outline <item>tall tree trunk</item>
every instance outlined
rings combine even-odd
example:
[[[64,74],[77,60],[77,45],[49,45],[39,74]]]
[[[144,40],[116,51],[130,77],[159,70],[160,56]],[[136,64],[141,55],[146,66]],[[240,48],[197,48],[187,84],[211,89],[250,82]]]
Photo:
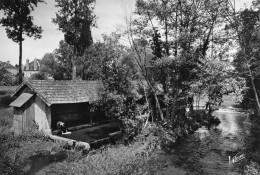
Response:
[[[165,40],[166,45],[165,48],[167,56],[169,56],[169,52],[168,41],[168,28],[167,23],[167,19],[165,16],[165,38],[166,42]]]
[[[72,80],[75,80],[76,78],[76,61],[78,57],[75,46],[73,46],[73,54],[74,54],[72,62]]]
[[[247,67],[249,71],[249,73],[251,84],[253,88],[254,93],[256,101],[257,109],[259,115],[260,113],[260,104],[259,99],[255,85],[254,80],[254,76],[253,78],[252,72],[248,63],[247,62]]]
[[[155,97],[156,104],[160,117],[162,121],[164,120],[163,111],[162,113],[161,107],[159,103],[159,101],[157,97],[156,93],[154,93],[154,97]]]
[[[169,115],[170,113],[169,108],[169,104],[167,102],[166,107],[166,118],[169,119]]]
[[[76,78],[76,67],[75,60],[73,60],[72,63],[72,80],[75,80]]]
[[[253,88],[255,97],[256,99],[257,108],[259,115],[260,113],[260,104],[258,95],[256,89],[254,81],[252,76],[250,76],[251,83]]]
[[[174,93],[173,101],[171,107],[172,107],[171,112],[171,123],[173,123],[173,118],[174,120],[175,121],[176,114],[175,116],[176,110],[176,104],[178,95],[177,91],[178,92],[177,90],[175,94]]]
[[[175,44],[175,54],[173,55],[177,56],[178,52],[178,45],[177,41],[178,35],[178,14],[176,9],[176,19],[175,32],[175,36],[176,34],[175,39],[176,37]],[[177,7],[178,9],[178,6]]]
[[[19,79],[18,80],[19,84],[21,84],[23,80],[22,69],[22,38],[23,40],[22,35],[22,28],[21,26],[19,30],[20,35],[19,39],[20,37],[19,44],[19,71],[18,75]]]

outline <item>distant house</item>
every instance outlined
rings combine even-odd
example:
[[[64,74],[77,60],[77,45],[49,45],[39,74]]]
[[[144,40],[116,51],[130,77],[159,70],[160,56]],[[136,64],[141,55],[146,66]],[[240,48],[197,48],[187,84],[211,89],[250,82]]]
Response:
[[[94,122],[102,120],[104,116],[101,112],[97,110],[93,110],[92,103],[99,100],[98,91],[100,83],[93,81],[67,81],[33,80],[25,81],[13,92],[12,96],[19,97],[9,105],[14,108],[13,130],[17,134],[21,133],[31,128],[35,122],[39,126],[39,130],[41,130],[46,133],[50,134],[56,129],[56,125],[58,121],[62,121],[68,126],[74,126],[80,124],[85,124]]]
[[[25,66],[23,71],[24,75],[25,80],[26,79],[29,79],[30,78],[32,74],[37,73],[40,71],[40,61],[42,60],[38,59],[34,59],[34,61],[30,62],[29,63],[29,59],[27,59],[26,62],[26,66]]]
[[[0,61],[0,71],[4,71],[5,69],[5,71],[11,73],[14,77],[18,72],[18,67],[16,67],[12,65],[11,65],[9,61],[5,62]]]

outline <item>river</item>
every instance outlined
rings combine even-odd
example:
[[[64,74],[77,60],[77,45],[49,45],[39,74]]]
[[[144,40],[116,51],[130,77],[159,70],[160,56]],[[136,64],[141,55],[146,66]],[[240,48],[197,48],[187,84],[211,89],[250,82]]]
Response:
[[[171,161],[170,165],[162,171],[155,173],[158,174],[172,174],[173,170],[177,167],[182,168],[174,174],[204,174],[229,175],[242,174],[244,166],[247,160],[248,149],[253,148],[260,147],[259,143],[252,142],[252,125],[248,117],[243,113],[230,110],[219,110],[212,113],[219,118],[221,122],[217,128],[209,131],[204,128],[200,128],[196,133],[182,141],[175,147],[173,152],[167,155]],[[240,161],[233,163],[232,158],[238,154],[243,154]],[[161,153],[161,156],[166,156],[166,154]],[[259,145],[250,145],[254,143]],[[228,160],[230,155],[231,161]],[[260,135],[258,132],[258,139]],[[247,158],[242,158],[245,156]]]

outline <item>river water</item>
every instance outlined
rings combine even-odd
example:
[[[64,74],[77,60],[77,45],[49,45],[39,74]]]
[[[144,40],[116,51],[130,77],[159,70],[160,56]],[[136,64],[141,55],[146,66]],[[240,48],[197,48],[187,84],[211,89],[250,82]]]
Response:
[[[175,148],[173,152],[167,155],[170,160],[171,160],[171,164],[164,170],[156,174],[172,174],[173,170],[177,167],[181,168],[182,170],[176,172],[175,174],[204,174],[229,175],[242,174],[244,165],[245,165],[247,159],[246,158],[241,160],[236,163],[229,161],[229,155],[231,159],[238,154],[243,154],[247,157],[248,149],[252,147],[252,139],[250,139],[252,135],[251,124],[249,119],[244,113],[227,110],[219,110],[212,113],[219,118],[221,122],[217,128],[209,131],[204,128],[200,128],[195,134],[184,140],[179,143]],[[254,147],[260,147],[260,145],[254,145]],[[257,136],[260,137],[260,134]]]

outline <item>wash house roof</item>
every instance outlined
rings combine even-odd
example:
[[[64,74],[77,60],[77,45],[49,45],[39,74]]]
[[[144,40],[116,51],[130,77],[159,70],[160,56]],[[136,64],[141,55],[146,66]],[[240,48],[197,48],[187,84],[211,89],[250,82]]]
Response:
[[[32,94],[26,93],[22,93],[17,99],[10,104],[10,106],[16,107],[20,107],[24,105],[29,99],[30,101],[30,98],[34,95]]]
[[[49,106],[53,104],[78,103],[85,102],[93,102],[98,100],[99,99],[98,94],[100,83],[96,81],[85,81],[79,80],[65,81],[43,80],[28,80],[30,81],[25,81],[13,92],[12,96],[18,95],[24,88],[28,87],[35,93]]]

